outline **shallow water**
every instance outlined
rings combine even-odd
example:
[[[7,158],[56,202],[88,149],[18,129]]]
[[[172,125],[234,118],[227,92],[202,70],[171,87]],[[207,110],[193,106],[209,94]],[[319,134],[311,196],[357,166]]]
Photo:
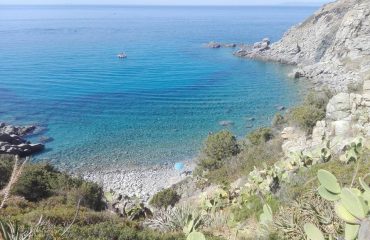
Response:
[[[232,56],[232,49],[206,49],[201,44],[211,41],[252,43],[267,36],[276,42],[291,25],[298,23],[313,12],[315,8],[269,7],[119,7],[115,6],[93,7],[80,6],[70,7],[24,7],[0,6],[0,121],[23,124],[34,123],[47,127],[47,131],[41,134],[55,138],[53,142],[47,143],[47,151],[37,156],[35,160],[48,159],[61,166],[72,167],[83,164],[97,163],[103,166],[113,162],[120,163],[147,163],[172,162],[191,158],[195,156],[203,139],[210,133],[222,129],[219,122],[227,119],[235,124],[229,127],[240,138],[254,127],[269,124],[278,105],[290,106],[299,101],[303,87],[285,76],[286,66],[242,59]],[[128,54],[128,59],[117,59],[116,54],[124,50]],[[40,136],[34,136],[32,140],[37,141]],[[254,116],[255,122],[247,121]]]

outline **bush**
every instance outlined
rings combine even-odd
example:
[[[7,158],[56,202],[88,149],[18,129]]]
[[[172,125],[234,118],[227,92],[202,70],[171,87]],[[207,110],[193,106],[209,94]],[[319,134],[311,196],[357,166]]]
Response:
[[[82,239],[86,240],[101,239],[130,240],[181,240],[181,239],[185,240],[185,238],[182,234],[174,233],[162,233],[140,227],[138,224],[126,222],[122,223],[107,222],[98,224],[85,226],[83,227],[73,226],[70,231],[67,235],[70,239]]]
[[[224,160],[232,156],[234,156],[239,153],[239,148],[237,142],[236,137],[232,135],[229,131],[224,130],[214,134],[209,135],[204,144],[201,154],[200,160],[198,165],[203,169],[212,170],[220,168],[224,164]]]
[[[14,164],[14,157],[9,155],[0,155],[0,189],[2,189],[8,182],[12,173],[13,168]]]
[[[46,198],[52,195],[52,186],[51,182],[55,181],[57,172],[51,165],[47,164],[35,164],[31,165],[27,165],[24,170],[14,187],[13,192],[18,195],[21,196],[30,201],[38,201],[44,198]]]
[[[14,187],[12,192],[17,195],[21,196],[30,201],[35,202],[54,196],[61,196],[71,205],[75,205],[81,199],[81,205],[95,210],[100,210],[104,208],[103,197],[103,191],[101,187],[95,183],[85,181],[81,178],[76,178],[57,171],[54,167],[48,164],[30,164],[25,166],[24,170]]]
[[[330,92],[326,91],[321,91],[323,92],[311,92],[306,96],[304,104],[307,105],[313,106],[319,109],[325,110],[327,105],[329,101],[332,96]]]
[[[72,189],[68,190],[67,197],[69,203],[74,205],[80,200],[80,204],[91,209],[97,210],[101,210],[105,208],[105,205],[102,199],[103,199],[104,193],[102,187],[95,183],[85,181],[81,179],[74,179],[76,183],[75,184]]]
[[[258,145],[262,143],[264,143],[272,139],[273,138],[273,134],[271,128],[259,128],[249,134],[247,137],[253,145]]]
[[[272,124],[273,127],[278,128],[284,125],[285,123],[286,125],[286,120],[282,114],[281,113],[277,113],[274,117],[271,124]]]
[[[292,122],[297,125],[308,133],[312,133],[313,129],[316,124],[316,122],[322,120],[325,116],[325,112],[324,110],[311,105],[304,105],[297,107],[293,108],[291,112],[290,113],[290,117],[289,117]]]
[[[169,206],[174,206],[180,199],[180,197],[175,190],[168,188],[170,189],[165,189],[155,194],[152,198],[149,203],[153,206],[159,208],[166,208]]]

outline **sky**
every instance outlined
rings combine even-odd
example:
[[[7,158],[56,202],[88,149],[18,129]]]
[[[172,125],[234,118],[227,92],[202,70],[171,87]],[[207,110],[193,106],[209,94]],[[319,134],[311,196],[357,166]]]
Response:
[[[313,6],[321,5],[324,3],[330,2],[330,0],[0,0],[0,4],[6,5],[11,4],[31,4],[29,5],[38,4],[48,5],[59,4],[96,5],[157,5],[238,5],[236,6],[245,5],[315,5]]]

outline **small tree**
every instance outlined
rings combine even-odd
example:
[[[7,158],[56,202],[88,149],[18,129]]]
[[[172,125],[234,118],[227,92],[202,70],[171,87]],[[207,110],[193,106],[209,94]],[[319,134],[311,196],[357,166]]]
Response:
[[[203,168],[209,170],[218,169],[224,164],[224,160],[233,156],[239,153],[239,149],[236,137],[232,135],[232,133],[226,130],[224,130],[217,133],[209,135],[204,144],[201,154],[199,165]]]
[[[260,145],[258,144],[264,143],[272,139],[273,137],[273,133],[271,129],[272,128],[259,128],[249,134],[247,138],[249,139],[251,143],[255,145]]]
[[[174,190],[170,188],[169,189],[165,189],[156,193],[152,198],[150,201],[150,205],[151,205],[158,208],[166,208],[170,206],[174,206],[180,199],[180,197],[175,190]]]

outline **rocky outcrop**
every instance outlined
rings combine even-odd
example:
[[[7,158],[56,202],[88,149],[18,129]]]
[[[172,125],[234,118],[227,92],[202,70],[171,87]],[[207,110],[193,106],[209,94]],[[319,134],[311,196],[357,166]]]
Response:
[[[262,52],[263,52],[270,49],[270,42],[269,38],[263,38],[262,41],[254,43],[253,46],[245,46],[234,53],[234,55],[241,57],[257,58],[261,53]]]
[[[342,151],[344,146],[350,143],[357,137],[362,137],[366,139],[370,138],[370,106],[369,102],[370,90],[367,86],[370,86],[370,80],[366,80],[364,83],[364,91],[362,94],[348,93],[339,93],[331,98],[326,108],[326,116],[324,120],[317,122],[313,130],[312,136],[307,136],[302,132],[297,129],[292,127],[288,127],[284,129],[281,135],[284,140],[283,146],[282,146],[285,153],[303,151],[311,151],[319,146],[323,146],[326,141],[329,141],[332,149],[336,152]]]
[[[280,41],[267,46],[265,45],[261,46],[260,43],[255,44],[261,47],[261,51],[251,48],[246,48],[238,50],[234,55],[245,57],[270,61],[274,61],[296,65],[297,68],[292,75],[297,78],[304,77],[311,79],[313,83],[319,87],[326,86],[336,92],[346,91],[349,84],[357,84],[362,81],[370,79],[370,1],[366,0],[340,0],[325,5],[313,15],[303,22],[289,30]]]
[[[152,213],[148,207],[146,207],[144,203],[140,200],[136,198],[132,198],[118,194],[117,196],[113,196],[112,200],[108,201],[108,209],[113,212],[117,214],[121,217],[132,221],[133,220],[137,220],[141,219],[146,218],[152,215]]]
[[[25,156],[29,156],[36,153],[40,152],[44,149],[44,145],[40,143],[33,144],[23,138],[26,136],[33,133],[37,130],[37,126],[26,126],[22,127],[18,126],[8,125],[4,123],[0,123],[0,154],[7,154],[18,155],[22,157]]]
[[[215,48],[213,49],[222,48],[235,48],[239,45],[235,43],[221,43],[212,41],[207,44],[206,45],[207,48]]]

